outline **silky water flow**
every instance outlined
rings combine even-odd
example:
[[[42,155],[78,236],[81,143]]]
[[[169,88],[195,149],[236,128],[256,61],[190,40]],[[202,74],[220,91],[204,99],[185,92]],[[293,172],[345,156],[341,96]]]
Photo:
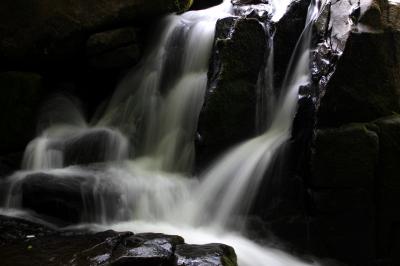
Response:
[[[208,62],[212,50],[216,20],[233,14],[230,0],[225,0],[221,5],[204,10],[187,12],[181,15],[170,15],[162,21],[156,44],[140,63],[121,82],[100,119],[88,124],[70,99],[57,97],[48,108],[40,135],[27,146],[24,157],[23,169],[8,178],[11,184],[5,206],[10,211],[21,207],[21,190],[25,180],[40,172],[57,183],[68,186],[70,179],[87,180],[85,189],[91,190],[95,201],[91,206],[88,202],[81,223],[98,230],[113,229],[118,231],[157,232],[182,235],[187,243],[200,244],[219,242],[234,246],[240,266],[268,266],[309,265],[281,251],[263,246],[245,237],[238,231],[228,226],[230,219],[246,212],[256,194],[265,172],[280,146],[290,138],[291,126],[297,103],[299,87],[308,83],[310,79],[310,48],[312,23],[318,14],[318,9],[314,0],[310,5],[304,30],[295,49],[279,96],[270,105],[269,126],[261,135],[234,147],[210,166],[198,177],[188,177],[194,158],[194,139],[199,115],[204,99],[207,83]],[[271,3],[273,11],[273,20],[277,20],[283,15],[291,1],[276,0]],[[94,163],[84,167],[75,165],[81,161],[89,160],[94,154],[107,163]],[[265,72],[269,77],[274,61],[270,57]],[[78,152],[83,138],[86,142],[85,152]]]

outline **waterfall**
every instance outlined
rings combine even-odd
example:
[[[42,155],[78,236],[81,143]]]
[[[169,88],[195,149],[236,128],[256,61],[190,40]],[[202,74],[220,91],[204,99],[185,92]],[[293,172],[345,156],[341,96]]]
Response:
[[[236,214],[245,214],[255,196],[265,172],[280,146],[289,139],[293,116],[296,108],[298,87],[309,82],[309,52],[312,23],[318,12],[317,6],[313,1],[308,12],[307,23],[295,50],[278,98],[274,100],[274,111],[268,128],[259,136],[234,147],[212,165],[198,178],[188,178],[193,161],[195,132],[206,89],[208,62],[213,45],[215,25],[218,19],[232,15],[230,0],[225,0],[221,5],[204,10],[187,12],[181,15],[170,15],[163,20],[153,47],[138,65],[121,82],[101,118],[88,124],[79,116],[62,119],[61,123],[52,123],[27,147],[24,160],[25,170],[9,178],[12,184],[7,202],[8,207],[17,208],[21,206],[20,190],[26,176],[36,172],[42,172],[60,180],[77,177],[82,178],[95,176],[95,187],[92,191],[97,202],[96,214],[101,218],[93,220],[105,229],[126,230],[137,232],[158,232],[181,235],[190,243],[202,244],[213,242],[223,242],[235,248],[240,266],[285,266],[309,265],[277,250],[264,247],[248,239],[227,226]],[[270,3],[274,10],[273,20],[277,20],[283,15],[291,1],[275,0]],[[105,192],[112,187],[118,194],[118,206],[106,206],[109,199]],[[111,222],[108,218],[109,209],[118,209]],[[94,144],[87,148],[81,149],[81,139]],[[271,53],[266,73],[270,73],[273,62]],[[94,153],[102,164],[91,165]],[[73,104],[67,103],[72,113],[79,113]],[[82,217],[89,217],[91,213],[85,213]],[[98,185],[105,181],[110,185]],[[74,166],[82,162],[83,166]],[[80,158],[76,162],[72,158]]]
[[[318,6],[313,2],[309,8],[305,27],[296,46],[281,89],[282,93],[276,104],[278,108],[273,119],[270,127],[260,136],[250,140],[234,148],[216,162],[201,178],[202,182],[195,192],[194,203],[189,204],[186,210],[187,217],[191,223],[205,222],[224,228],[236,213],[244,213],[250,206],[266,170],[274,157],[278,148],[290,138],[292,122],[297,104],[298,87],[307,84],[310,80],[310,51],[312,23],[318,14]]]

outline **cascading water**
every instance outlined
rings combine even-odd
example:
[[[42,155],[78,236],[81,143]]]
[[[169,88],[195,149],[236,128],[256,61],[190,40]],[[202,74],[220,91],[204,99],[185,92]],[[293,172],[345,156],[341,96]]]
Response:
[[[227,227],[236,214],[245,213],[257,191],[258,186],[276,151],[290,136],[291,125],[296,106],[298,88],[309,81],[309,50],[311,38],[311,24],[319,11],[315,2],[310,5],[306,26],[295,51],[282,88],[282,93],[275,102],[275,107],[269,128],[265,133],[234,148],[214,164],[198,179],[184,177],[191,169],[194,151],[193,142],[199,113],[202,105],[206,87],[208,63],[213,42],[216,19],[231,16],[231,2],[227,0],[219,6],[202,11],[188,12],[180,16],[173,15],[165,18],[158,44],[122,82],[110,102],[103,117],[92,126],[87,125],[79,116],[48,128],[28,146],[25,156],[25,172],[20,172],[9,178],[13,182],[7,202],[8,207],[17,208],[21,206],[20,190],[25,178],[38,171],[54,176],[60,180],[64,178],[94,176],[97,187],[106,179],[119,194],[118,206],[110,206],[118,211],[112,224],[106,224],[109,210],[105,203],[109,200],[105,192],[109,187],[93,191],[99,206],[96,211],[100,218],[83,220],[83,222],[103,222],[102,228],[140,232],[158,232],[183,235],[187,242],[201,244],[213,242],[221,242],[234,246],[240,266],[307,265],[279,251],[262,247]],[[78,154],[83,163],[93,163],[85,160],[94,153],[103,155],[97,160],[108,163],[87,167],[67,166],[79,163],[72,160]],[[275,0],[271,3],[275,11],[272,19],[277,20],[285,11],[290,1]],[[80,141],[87,136],[101,146],[100,152],[93,147],[93,152],[79,150]],[[271,68],[273,60],[269,60]]]

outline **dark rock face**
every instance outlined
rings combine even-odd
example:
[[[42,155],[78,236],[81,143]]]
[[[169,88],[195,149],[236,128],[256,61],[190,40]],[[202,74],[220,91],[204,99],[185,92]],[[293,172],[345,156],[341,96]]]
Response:
[[[99,180],[93,175],[81,173],[67,175],[46,173],[37,173],[31,174],[15,184],[12,191],[12,195],[17,195],[21,192],[22,198],[21,207],[30,209],[36,212],[59,220],[66,223],[77,223],[83,221],[99,221],[101,216],[108,217],[112,217],[116,215],[117,209],[114,207],[119,205],[120,199],[118,193],[118,189],[109,181],[103,179]],[[105,206],[100,206],[103,199]]]
[[[39,224],[16,218],[0,216],[0,255],[2,259],[2,265],[9,266],[22,266],[34,264],[43,265],[94,265],[103,266],[107,265],[140,266],[198,266],[202,265],[217,266],[237,266],[235,251],[230,247],[222,244],[192,245],[184,244],[184,239],[179,236],[149,233],[134,234],[130,232],[123,232],[119,233],[111,230],[98,233],[94,233],[86,231],[61,231]]]
[[[2,91],[2,95],[0,98],[0,137],[3,141],[0,144],[0,154],[4,154],[21,151],[25,146],[29,140],[33,138],[35,134],[35,120],[39,103],[44,92],[42,84],[42,79],[40,75],[34,73],[22,72],[5,72],[0,74],[0,87]]]
[[[1,22],[0,32],[3,37],[0,47],[0,57],[3,64],[12,62],[18,64],[30,59],[36,59],[41,62],[75,56],[79,56],[79,52],[84,46],[88,32],[96,32],[102,29],[114,28],[119,25],[142,20],[146,18],[158,16],[170,12],[187,10],[192,2],[188,0],[170,1],[159,0],[155,1],[139,0],[109,1],[65,1],[45,1],[28,3],[19,1],[2,1],[0,11]]]
[[[377,134],[373,131],[369,130],[363,125],[356,125],[356,124],[340,128],[321,130],[317,131],[315,138],[315,148],[312,161],[313,169],[313,179],[311,182],[313,186],[322,188],[325,187],[369,187],[373,185],[375,168],[377,161],[379,150]]]
[[[137,38],[138,38],[138,30],[131,27],[127,27],[95,34],[89,37],[86,47],[86,53],[88,57],[89,65],[98,69],[121,68],[132,66],[138,62],[141,52]]]
[[[287,11],[283,17],[277,22],[275,26],[274,47],[274,82],[276,88],[280,88],[282,82],[286,73],[286,70],[297,42],[304,28],[306,20],[308,7],[310,3],[310,0],[297,0],[292,2],[289,6]]]
[[[399,161],[400,155],[399,137],[400,131],[400,119],[399,115],[392,116],[380,119],[373,123],[379,127],[378,133],[380,142],[380,157],[378,165],[377,178],[377,190],[376,188],[377,198],[376,202],[378,213],[377,211],[378,248],[378,256],[393,258],[396,262],[400,261],[398,254],[398,243],[399,235],[398,235],[400,216],[398,210],[398,204],[400,197]]]
[[[256,19],[232,18],[226,18],[218,21],[217,25],[213,56],[211,68],[209,72],[208,89],[204,106],[200,115],[198,131],[201,137],[201,143],[198,145],[200,156],[213,154],[216,155],[225,149],[255,134],[256,85],[259,71],[263,63],[265,50],[266,36],[262,25]]]
[[[199,10],[209,8],[213,6],[215,6],[220,4],[224,1],[222,0],[194,0],[192,5],[190,9],[191,10]]]
[[[318,122],[319,126],[337,126],[344,123],[355,122],[365,122],[373,120],[380,117],[389,115],[400,110],[400,106],[399,102],[400,96],[400,53],[399,44],[400,36],[397,31],[386,31],[382,33],[360,33],[352,32],[346,45],[345,51],[338,64],[335,72],[319,104],[318,117]]]

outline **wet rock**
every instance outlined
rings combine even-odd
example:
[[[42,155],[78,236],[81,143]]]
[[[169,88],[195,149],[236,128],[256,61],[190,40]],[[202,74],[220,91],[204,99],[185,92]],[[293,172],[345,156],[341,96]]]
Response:
[[[201,140],[198,146],[200,151],[200,156],[216,155],[228,147],[255,134],[256,85],[259,71],[263,63],[266,41],[265,33],[262,25],[256,19],[234,18],[226,18],[218,21],[217,24],[212,63],[209,73],[208,88],[204,106],[201,112],[198,130]]]
[[[134,234],[130,232],[123,232],[107,231],[96,233],[85,230],[59,230],[40,224],[16,218],[0,216],[0,255],[2,259],[2,265],[25,266],[33,263],[44,266],[65,265],[77,266],[82,265],[93,265],[102,266],[109,265],[144,266],[198,266],[202,265],[217,266],[237,266],[235,253],[233,248],[222,244],[192,245],[184,244],[184,240],[179,236],[149,233]]]
[[[57,219],[62,223],[77,223],[83,221],[91,222],[100,221],[102,217],[107,217],[111,219],[115,216],[120,202],[120,198],[117,187],[109,181],[98,178],[92,173],[87,173],[73,172],[68,174],[58,173],[55,171],[52,173],[38,173],[28,174],[24,179],[17,181],[12,188],[11,195],[15,198],[22,197],[20,205],[24,208],[30,209],[40,214],[44,215]]]
[[[130,27],[126,28],[122,28],[99,33],[93,35],[88,39],[86,47],[86,53],[88,57],[89,65],[98,69],[121,68],[133,66],[134,64],[138,62],[141,52],[137,38],[138,33],[137,29]]]
[[[317,116],[318,127],[331,126],[336,126],[351,122],[368,122],[380,117],[389,115],[400,110],[399,100],[400,98],[400,54],[399,43],[400,37],[399,32],[393,31],[387,31],[378,33],[366,32],[360,33],[352,32],[347,42],[345,50],[329,83],[323,96],[320,101]]]
[[[318,130],[316,133],[311,163],[312,175],[311,185],[315,187],[335,188],[368,187],[372,187],[374,180],[374,175],[378,158],[379,150],[377,133],[368,129],[364,124],[352,124],[337,128]]]
[[[287,67],[298,40],[304,28],[306,20],[308,8],[311,0],[297,0],[292,2],[289,6],[287,11],[281,19],[277,22],[275,26],[274,47],[274,77],[275,87],[278,88],[280,87],[286,73]]]
[[[143,265],[154,266],[169,266],[171,264],[176,246],[184,243],[183,237],[151,233],[137,234],[135,235],[127,233],[113,238],[75,255],[74,262],[79,265],[83,265],[97,261],[98,265],[128,266],[131,265],[139,266]]]
[[[191,10],[199,10],[209,8],[213,6],[215,6],[220,4],[224,1],[222,0],[194,0],[192,5],[190,9]]]
[[[47,226],[21,219],[22,218],[17,218],[0,215],[0,247],[4,248],[3,247],[11,242],[24,240],[28,235],[35,236],[42,236],[52,234],[56,231],[55,230]]]
[[[183,244],[185,245],[177,245],[175,253],[175,259],[176,263],[173,265],[180,266],[199,266],[203,265],[218,266],[232,266],[237,265],[236,255],[233,249],[229,246],[221,244],[194,245]]]
[[[35,123],[38,106],[43,97],[44,91],[42,84],[42,79],[40,75],[34,73],[22,72],[4,72],[0,74],[0,86],[2,93],[0,100],[0,138],[3,140],[0,144],[0,154],[5,154],[22,151],[30,139],[32,139],[35,134]]]

